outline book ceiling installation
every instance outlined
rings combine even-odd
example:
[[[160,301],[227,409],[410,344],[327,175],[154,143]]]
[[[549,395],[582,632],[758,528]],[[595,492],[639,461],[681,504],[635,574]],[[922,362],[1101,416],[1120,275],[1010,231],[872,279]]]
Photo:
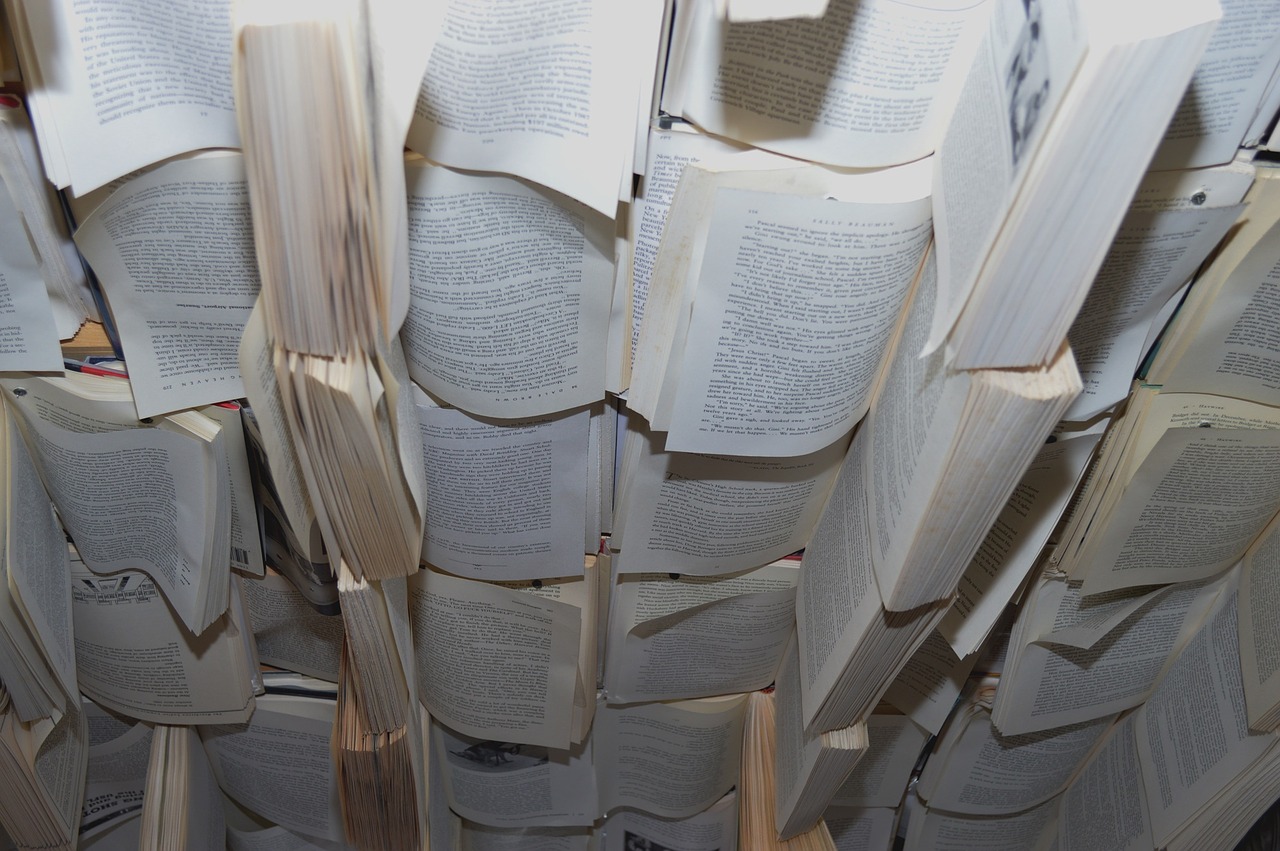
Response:
[[[1231,849],[1280,795],[1280,164],[1280,0],[457,0],[413,5],[386,0],[3,0],[0,37],[0,770],[2,848],[298,851],[852,851],[856,849]]]

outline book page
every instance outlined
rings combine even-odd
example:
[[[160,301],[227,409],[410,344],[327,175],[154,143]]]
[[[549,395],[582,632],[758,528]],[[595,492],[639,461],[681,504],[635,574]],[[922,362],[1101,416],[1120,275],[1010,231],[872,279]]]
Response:
[[[1049,847],[1050,838],[1057,835],[1058,801],[1052,801],[1036,808],[1016,815],[994,818],[966,817],[923,808],[914,812],[908,826],[906,848],[936,851],[969,851],[978,847],[990,851],[1041,851]]]
[[[527,417],[560,411],[597,401],[604,396],[604,349],[613,282],[614,224],[608,218],[556,193],[506,176],[468,174],[414,162],[408,167],[410,304],[402,335],[412,377],[431,393],[474,414],[503,417]]]
[[[1194,814],[1216,797],[1230,782],[1276,746],[1277,736],[1269,733],[1257,734],[1249,732],[1238,651],[1237,594],[1234,575],[1216,606],[1135,718],[1137,747],[1155,843],[1161,847]]]
[[[658,33],[626,31],[630,16],[619,14],[611,4],[597,0],[559,0],[553,5],[530,3],[514,8],[488,0],[451,0],[439,34],[429,34],[430,56],[407,141],[409,148],[435,161],[457,168],[506,172],[535,181],[567,195],[612,218],[624,173],[629,172],[636,111],[634,102],[617,94],[637,92],[635,50],[627,46],[635,38],[650,40],[656,49]]]
[[[88,761],[79,834],[81,841],[103,833],[140,814],[142,808],[153,730],[151,726],[141,722],[129,723],[110,714],[86,700],[82,704],[88,727]]]
[[[1222,18],[1215,29],[1203,56],[1152,160],[1151,169],[1188,169],[1230,161],[1241,144],[1280,60],[1280,22],[1271,6],[1245,0],[1220,0]]]
[[[499,421],[481,418],[457,409],[442,407],[414,386],[415,411],[422,444],[428,506],[422,550],[423,560],[450,573],[480,579],[507,580],[569,575],[582,570],[590,412],[584,408],[565,415]]]
[[[1059,825],[1059,847],[1064,851],[1092,851],[1103,848],[1119,851],[1146,851],[1154,846],[1145,795],[1141,783],[1135,782],[1142,774],[1136,746],[1134,716],[1130,714],[1116,724],[1102,745],[1066,791],[1061,801]]]
[[[739,574],[710,577],[663,574],[624,574],[617,580],[610,608],[610,628],[605,685],[610,702],[619,703],[687,698],[756,690],[772,684],[785,643],[794,625],[795,588],[799,573],[798,562],[789,565],[775,564]]]
[[[534,827],[530,828],[498,828],[481,825],[462,820],[459,832],[461,847],[470,851],[590,851],[591,831],[585,828]]]
[[[260,288],[243,160],[239,155],[175,160],[128,181],[81,223],[75,238],[110,300],[133,385],[139,418],[245,396],[236,350]]]
[[[912,772],[929,737],[929,733],[904,715],[874,713],[868,717],[866,722],[870,747],[832,798],[832,805],[851,807],[897,808],[901,802]]]
[[[251,628],[261,662],[335,683],[339,680],[339,662],[345,626],[341,617],[320,614],[303,598],[290,581],[272,571],[260,579],[247,579],[241,583]]]
[[[3,565],[8,591],[30,634],[36,641],[63,694],[72,701],[78,698],[72,624],[69,563],[65,536],[8,404],[3,404],[6,469]]]
[[[233,567],[248,575],[263,576],[265,569],[261,533],[257,514],[252,475],[249,468],[246,430],[242,420],[243,409],[239,403],[230,402],[202,407],[199,412],[220,425],[219,440],[224,452],[223,464],[229,486],[228,491],[230,538],[230,560]]]
[[[935,222],[940,288],[924,352],[932,352],[939,347],[961,314],[1030,162],[1082,56],[1085,45],[1074,3],[1000,1],[993,4],[988,30],[962,88],[935,158]]]
[[[1280,703],[1280,657],[1280,620],[1272,616],[1280,603],[1280,524],[1274,521],[1245,555],[1241,569],[1239,603],[1239,631],[1240,663],[1250,726],[1261,730],[1258,722]]]
[[[611,546],[622,549],[628,572],[672,571],[702,575],[730,573],[758,566],[800,550],[806,544],[844,454],[846,443],[842,439],[816,452],[791,458],[749,458],[721,455],[660,452],[660,439],[639,430],[628,433],[628,441],[642,443],[637,464],[625,470],[620,500],[625,506],[619,513]]]
[[[1223,207],[1150,210],[1132,207],[1122,223],[1070,330],[1068,336],[1085,387],[1069,409],[1063,419],[1086,420],[1122,400],[1128,391],[1154,319],[1236,221],[1244,207],[1237,204]]]
[[[876,377],[931,234],[929,200],[873,204],[724,188],[716,192],[690,320],[691,332],[685,344],[666,445],[669,451],[706,452],[731,450],[738,455],[783,456],[817,451],[845,434],[866,412]]]
[[[712,158],[723,158],[735,161],[732,167],[741,168],[744,162],[760,161],[753,151],[720,138],[691,131],[678,126],[671,129],[649,128],[647,156],[640,187],[632,203],[628,219],[629,237],[631,244],[630,294],[629,305],[630,317],[629,364],[635,354],[655,263],[669,210],[684,166]]]
[[[1144,584],[1188,581],[1208,577],[1235,563],[1280,508],[1280,430],[1241,428],[1172,428],[1165,431],[1132,478],[1124,494],[1087,552],[1094,567],[1084,579],[1086,594]]]
[[[61,371],[62,357],[50,298],[33,253],[23,218],[15,207],[9,191],[0,181],[0,371]]]
[[[1111,714],[1094,720],[1019,736],[1000,736],[991,723],[990,714],[984,710],[976,710],[952,720],[961,726],[936,746],[921,776],[917,792],[931,807],[968,815],[1009,815],[1044,803],[1060,793],[1116,719]]]
[[[337,841],[344,840],[336,774],[330,748],[335,704],[331,699],[269,694],[258,698],[257,708],[248,723],[212,725],[200,728],[205,751],[224,792],[245,807],[269,821],[299,833]]]
[[[884,694],[884,700],[908,716],[919,725],[933,734],[937,734],[950,714],[978,657],[976,652],[959,658],[942,634],[940,627],[932,631],[899,672]]]
[[[292,832],[278,825],[264,826],[259,818],[250,815],[232,800],[226,799],[227,838],[227,851],[355,851],[345,842],[336,842]]]
[[[801,578],[797,594],[796,613],[805,718],[810,724],[842,675],[848,661],[861,644],[874,619],[880,618],[883,610],[871,565],[863,468],[865,452],[869,445],[865,429],[858,429],[835,484],[803,556]]]
[[[683,851],[736,851],[738,830],[738,804],[736,791],[731,792],[704,811],[682,819],[664,819],[634,810],[621,810],[608,816],[605,825],[605,840],[602,851],[634,851],[646,849],[679,849]]]
[[[1204,616],[1221,588],[1217,582],[1176,585],[1130,617],[1087,650],[1063,645],[1031,643],[1010,652],[1017,656],[1007,665],[993,705],[993,720],[1003,735],[1017,735],[1078,723],[1131,708],[1142,702]],[[1044,583],[1025,606],[1040,608],[1062,626],[1086,616],[1080,609],[1080,589],[1057,580]]]
[[[145,569],[192,630],[202,629],[205,581],[199,574],[214,568],[203,563],[213,510],[203,476],[191,476],[190,471],[206,469],[206,454],[201,441],[159,428],[125,428],[105,433],[78,433],[55,424],[81,422],[80,410],[92,417],[93,404],[80,399],[78,409],[63,407],[73,399],[69,394],[53,394],[43,382],[4,379],[9,392],[24,391],[18,406],[30,430],[39,469],[62,521],[90,569],[104,573],[124,568]]]
[[[845,807],[832,805],[824,812],[823,819],[834,843],[836,851],[889,851],[893,846],[897,821],[896,809],[884,807]]]
[[[39,109],[57,127],[56,138],[40,132],[46,172],[53,183],[82,195],[113,179],[176,154],[204,147],[238,148],[239,142],[231,86],[231,21],[229,0],[181,0],[156,6],[143,0],[132,0],[124,5],[96,0],[61,0],[22,5],[35,49],[41,57]]]
[[[419,699],[440,722],[465,735],[561,749],[569,748],[583,609],[570,604],[482,582],[458,578],[429,569],[412,576],[410,593]]]
[[[70,835],[75,835],[84,798],[86,770],[89,745],[87,721],[78,701],[71,701],[64,715],[50,726],[32,757],[34,778],[43,789],[47,800],[63,823],[71,827]]]
[[[1076,489],[1102,433],[1096,430],[1076,436],[1060,435],[1039,451],[997,518],[961,579],[956,602],[941,621],[939,628],[957,654],[970,654],[978,649],[1033,568]]]
[[[1275,224],[1229,274],[1217,296],[1207,307],[1196,334],[1165,379],[1166,392],[1189,391],[1232,396],[1274,406],[1280,405],[1280,379],[1276,378],[1280,363],[1280,339],[1274,319],[1280,295],[1280,224]]]
[[[682,59],[683,115],[707,131],[801,159],[848,167],[879,167],[924,157],[934,150],[980,36],[989,4],[967,0],[917,3],[831,0],[825,13],[818,18],[735,25],[717,15],[712,2],[693,3],[678,13],[692,15],[690,41]]]
[[[480,739],[457,733],[434,721],[432,725],[432,759],[441,767],[442,785],[451,809],[468,820],[494,827],[570,826],[591,826],[597,816],[596,776],[593,766],[591,738],[568,750],[550,749],[546,747]]]
[[[162,723],[187,724],[243,721],[253,709],[253,697],[240,636],[243,625],[235,623],[228,613],[198,637],[191,636],[176,618],[150,578],[138,571],[122,571],[106,577],[97,575],[77,562],[71,564],[74,629],[76,637],[79,685],[82,691],[100,705],[136,718]]]
[[[602,764],[615,767],[599,776],[600,810],[606,812],[620,806],[633,807],[667,818],[687,817],[707,808],[738,783],[747,695],[736,695],[717,698],[636,705],[628,707],[602,706],[596,716],[596,736]]]

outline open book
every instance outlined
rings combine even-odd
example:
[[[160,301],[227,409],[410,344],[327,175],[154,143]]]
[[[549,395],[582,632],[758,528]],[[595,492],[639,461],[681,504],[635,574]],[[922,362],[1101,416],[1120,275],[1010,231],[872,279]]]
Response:
[[[756,456],[789,456],[814,452],[844,436],[867,411],[878,372],[932,231],[927,163],[880,171],[844,174],[813,166],[764,171],[723,171],[704,163],[686,165],[672,202],[655,265],[634,359],[628,406],[644,416],[655,431],[666,432],[667,451],[720,452]]]
[[[76,842],[84,793],[89,742],[86,718],[76,700],[57,720],[44,718],[26,724],[18,719],[5,691],[0,687],[0,780],[8,791],[0,800],[0,817],[11,838],[22,848],[72,849]]]
[[[227,609],[231,552],[231,493],[225,436],[221,424],[197,412],[185,411],[144,423],[137,420],[128,381],[69,372],[62,377],[12,376],[0,380],[23,426],[38,470],[67,530],[90,569],[104,573],[126,568],[144,570],[156,583],[192,633],[200,634]]]
[[[1055,357],[1098,269],[1146,165],[1193,72],[1220,12],[1213,0],[1186,0],[1115,4],[1104,0],[1069,2],[1002,1],[995,3],[987,36],[968,75],[937,156],[936,218],[941,290],[928,346],[935,348],[947,340],[958,368],[1046,364]]]

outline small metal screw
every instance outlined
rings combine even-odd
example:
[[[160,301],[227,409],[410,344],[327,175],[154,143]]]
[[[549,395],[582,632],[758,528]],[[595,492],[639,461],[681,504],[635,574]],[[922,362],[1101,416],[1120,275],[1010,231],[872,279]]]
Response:
[[[1193,205],[1199,206],[1204,204],[1208,198],[1204,191],[1198,191],[1192,195],[1190,200]]]
[[[27,391],[23,388],[20,387],[13,390],[13,394],[18,397],[23,397],[27,395]]]

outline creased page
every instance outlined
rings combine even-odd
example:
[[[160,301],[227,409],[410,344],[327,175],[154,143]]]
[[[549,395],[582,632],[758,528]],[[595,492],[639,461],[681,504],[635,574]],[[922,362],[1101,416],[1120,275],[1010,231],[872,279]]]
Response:
[[[335,683],[339,681],[339,662],[344,632],[343,619],[337,616],[320,614],[301,595],[289,580],[274,572],[268,572],[264,577],[257,579],[246,578],[241,584],[259,659],[262,663],[272,665]]]
[[[75,238],[109,297],[129,367],[140,418],[245,396],[237,355],[241,337],[260,288],[249,207],[248,187],[241,156],[203,157],[173,161],[125,183],[80,226]]]
[[[425,570],[413,577],[409,603],[414,615],[414,640],[419,689],[418,697],[436,719],[462,734],[562,749],[569,748],[582,616],[580,607],[490,584]]]
[[[428,507],[422,551],[424,561],[452,573],[477,579],[509,580],[571,575],[582,570],[590,415],[586,408],[563,415],[514,420],[490,420],[439,405],[415,386],[415,410],[422,445]]]
[[[734,695],[725,697],[619,707],[602,707],[596,715],[596,732],[602,763],[616,768],[599,776],[601,812],[622,806],[634,807],[656,815],[671,818],[687,817],[707,808],[738,783],[747,695]],[[659,785],[652,782],[659,777],[664,779]]]
[[[204,749],[224,792],[261,817],[299,833],[334,840],[343,840],[337,780],[330,749],[335,703],[331,699],[277,695],[261,696],[252,718],[245,724],[207,726],[201,729]]]
[[[940,627],[932,631],[903,667],[884,694],[884,700],[908,716],[919,725],[933,734],[937,734],[950,714],[977,660],[977,652],[959,658],[942,635]]]
[[[842,439],[814,453],[791,458],[746,458],[722,455],[662,452],[658,438],[637,433],[632,436],[643,444],[637,465],[623,473],[628,476],[621,489],[620,501],[626,504],[615,527],[613,546],[622,548],[629,572],[670,571],[707,575],[735,572],[765,564],[801,549],[806,544],[839,467],[847,443]]]
[[[549,190],[506,176],[468,174],[419,162],[408,167],[409,219],[410,307],[402,333],[411,374],[426,390],[457,406],[482,416],[519,417],[547,414],[594,402],[604,397],[604,351],[613,280],[614,224],[608,218]]]
[[[795,588],[799,573],[797,563],[768,566],[740,574],[712,577],[660,574],[626,574],[619,577],[611,604],[611,633],[606,662],[605,686],[610,702],[666,700],[756,690],[772,683],[794,620]]]
[[[590,739],[567,750],[472,737],[452,731],[438,722],[432,722],[432,759],[441,767],[442,785],[451,809],[463,817],[481,824],[496,827],[561,826],[585,826],[593,824],[597,814],[596,780]]]
[[[896,808],[901,802],[914,767],[929,737],[928,732],[916,724],[908,716],[891,714],[871,714],[866,722],[870,747],[832,798],[832,804],[844,807]]]
[[[623,45],[636,36],[623,30],[627,17],[602,0],[565,0],[514,7],[491,0],[451,0],[438,39],[434,42],[408,136],[408,147],[430,159],[458,168],[507,172],[531,179],[574,198],[612,218],[624,170],[629,168],[636,113],[633,102],[617,95],[639,90],[631,78],[642,71],[632,64],[633,52]]]

